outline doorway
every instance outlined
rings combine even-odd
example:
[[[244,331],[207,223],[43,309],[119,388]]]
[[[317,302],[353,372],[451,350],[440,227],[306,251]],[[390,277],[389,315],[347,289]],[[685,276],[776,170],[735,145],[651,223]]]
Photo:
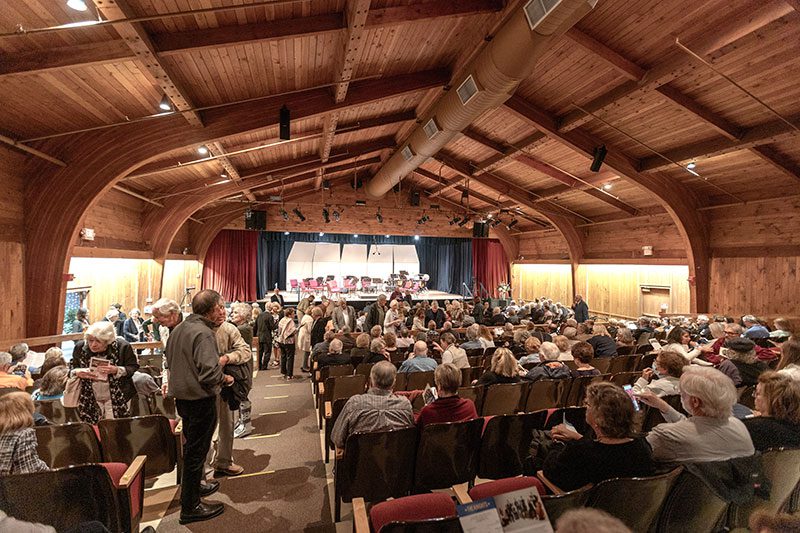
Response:
[[[640,287],[640,311],[642,315],[658,316],[663,309],[667,313],[671,312],[670,306],[671,300],[671,288],[662,286],[646,286],[644,285]]]

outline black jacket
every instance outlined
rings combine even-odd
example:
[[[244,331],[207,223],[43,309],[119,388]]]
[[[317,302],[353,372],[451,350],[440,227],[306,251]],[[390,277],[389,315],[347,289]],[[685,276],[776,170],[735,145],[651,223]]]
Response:
[[[138,359],[136,355],[128,342],[119,336],[116,339],[119,361],[117,366],[125,367],[126,375],[118,380],[119,386],[123,394],[124,401],[128,401],[136,395],[136,390],[133,384],[133,374],[139,369]],[[84,351],[85,340],[80,340],[75,343],[73,350],[73,357],[70,368],[88,368],[90,364],[90,360],[92,356],[107,358],[104,353],[94,354],[89,353],[88,356]]]
[[[232,385],[223,387],[220,393],[220,397],[228,404],[230,410],[234,411],[239,409],[240,403],[248,400],[248,395],[252,385],[252,361],[248,364],[234,365],[225,365],[223,368],[223,374],[233,376],[234,380]]]
[[[589,319],[589,311],[588,306],[585,301],[581,300],[572,307],[575,313],[575,319],[578,323],[582,323]]]
[[[273,293],[270,299],[271,302],[275,302],[279,303],[281,307],[284,307],[285,305],[283,296],[279,294],[277,295]]]
[[[425,314],[425,318],[426,326],[432,319],[436,324],[436,328],[441,329],[445,321],[446,317],[444,311],[440,308],[434,313],[432,309],[428,309]]]
[[[273,332],[275,328],[275,324],[273,316],[268,312],[262,312],[257,318],[253,330],[253,334],[257,336],[260,344],[267,343],[271,343]]]
[[[324,335],[326,330],[326,326],[330,318],[328,317],[323,317],[313,322],[313,323],[310,335],[310,339],[312,348],[318,344],[324,341]]]

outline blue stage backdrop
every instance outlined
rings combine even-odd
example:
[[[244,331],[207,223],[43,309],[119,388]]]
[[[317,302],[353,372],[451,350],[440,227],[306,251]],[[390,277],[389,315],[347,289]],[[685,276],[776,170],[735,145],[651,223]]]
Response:
[[[346,244],[368,244],[370,249],[373,244],[381,245],[394,244],[414,244],[420,261],[420,272],[430,274],[429,288],[452,293],[461,294],[462,283],[471,284],[473,274],[472,239],[466,238],[448,238],[422,237],[417,241],[408,236],[381,236],[361,235],[357,238],[350,234],[326,234],[322,237],[317,233],[290,233],[286,235],[282,232],[261,232],[258,243],[257,262],[257,293],[260,298],[277,285],[282,289],[286,287],[286,263],[293,244],[297,242],[320,242]]]

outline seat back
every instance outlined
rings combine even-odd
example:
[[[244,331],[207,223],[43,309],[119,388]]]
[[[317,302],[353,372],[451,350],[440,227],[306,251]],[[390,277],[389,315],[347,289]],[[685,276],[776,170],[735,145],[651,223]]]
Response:
[[[482,358],[482,357],[484,353],[484,349],[482,348],[472,348],[464,350],[467,356],[468,357],[475,357]]]
[[[343,398],[349,398],[355,395],[364,393],[367,381],[367,377],[359,374],[353,375],[349,374],[347,375],[333,376],[325,379],[325,401],[333,402],[338,399]],[[348,365],[339,365],[342,366],[350,366]]]
[[[412,391],[413,390],[425,390],[426,385],[435,386],[434,375],[434,371],[427,371],[425,372],[408,372],[407,379],[406,390]]]
[[[658,354],[656,352],[652,352],[641,355],[636,367],[635,370],[638,371],[644,370],[646,368],[650,368],[655,360]]]
[[[363,375],[368,378],[370,374],[371,370],[375,363],[361,363],[357,365],[354,374]]]
[[[480,414],[486,387],[482,386],[463,386],[458,389],[459,397],[472,400],[475,405],[477,412]]]
[[[586,413],[586,407],[566,407],[552,411],[549,415],[545,424],[545,429],[550,430],[555,426],[562,423],[565,419],[576,428],[577,432],[587,437],[591,429],[585,419]]]
[[[77,408],[69,408],[65,407],[60,400],[39,400],[34,402],[36,410],[54,424],[63,424],[75,422],[81,422]]]
[[[581,488],[568,492],[555,495],[542,495],[541,498],[551,524],[555,527],[555,524],[562,514],[571,509],[585,506],[589,496],[590,488]]]
[[[582,406],[585,395],[586,388],[593,382],[602,381],[609,377],[608,373],[595,376],[583,376],[573,378],[571,385],[568,390],[565,387],[565,394],[562,398],[561,405],[565,407],[574,406]]]
[[[485,479],[499,479],[517,476],[523,473],[523,461],[530,453],[530,447],[533,429],[543,429],[547,418],[547,410],[530,413],[494,416],[489,419],[485,426],[482,436],[478,477]]]
[[[370,510],[369,516],[372,531],[379,532],[391,531],[396,533],[421,532],[458,532],[462,531],[456,515],[456,507],[452,500],[447,494],[439,493],[413,495],[377,504]]]
[[[622,372],[630,372],[634,371],[640,358],[640,355],[618,355],[611,358],[608,369],[604,373],[616,374]]]
[[[293,290],[298,288],[299,286],[298,281],[295,279],[290,279],[290,286]]]
[[[607,480],[597,484],[591,489],[587,506],[598,508],[620,519],[634,531],[646,532],[657,517],[664,502],[672,487],[683,468],[679,467],[667,473],[656,476],[641,478],[618,478]]]
[[[60,531],[75,528],[81,523],[89,521],[98,521],[112,532],[130,530],[130,524],[123,523],[115,489],[110,476],[106,469],[98,464],[86,464],[33,473],[0,476],[0,507],[6,514],[19,520],[49,525]]]
[[[528,388],[529,383],[514,383],[492,385],[488,387],[485,393],[481,408],[481,416],[513,414],[519,411],[520,403],[524,401]]]
[[[632,345],[630,346],[618,346],[617,349],[617,354],[620,356],[625,355],[629,355],[633,354],[636,348],[636,346]]]
[[[688,470],[684,470],[678,477],[672,489],[665,500],[658,518],[655,530],[657,533],[686,532],[708,532],[717,530],[717,524],[721,521],[728,506],[727,502],[721,499],[702,481]]]
[[[338,364],[336,365],[330,365],[322,367],[319,372],[320,377],[320,381],[324,383],[331,377],[345,376],[352,375],[353,373],[352,365],[346,364]]]
[[[732,505],[729,514],[728,526],[733,529],[740,528],[747,528],[749,516],[755,512],[763,511],[771,515],[780,512],[791,496],[793,491],[800,481],[800,449],[777,449],[763,452],[761,459],[764,476],[770,481],[769,500],[764,500],[756,496],[748,505]]]
[[[642,417],[642,423],[641,432],[646,433],[648,432],[657,425],[665,422],[664,417],[658,409],[647,406],[646,404],[640,403],[643,412]],[[679,394],[663,396],[662,399],[679,412],[686,414],[681,404],[681,399]]]
[[[529,386],[529,390],[523,411],[528,412],[538,411],[543,409],[556,408],[560,406],[560,400],[563,395],[563,391],[570,388],[572,379],[567,378],[558,380],[544,379],[536,381]]]
[[[60,425],[38,426],[34,428],[37,440],[37,452],[40,458],[51,468],[57,468],[74,465],[102,462],[102,456],[99,442],[92,426],[87,423],[69,423]]]
[[[485,422],[481,417],[470,421],[426,425],[421,431],[417,448],[414,487],[415,492],[447,488],[461,483],[472,482],[477,474],[481,447],[481,433]]]
[[[461,386],[467,386],[471,384],[472,374],[472,367],[461,368]]]
[[[649,353],[654,350],[647,340],[643,343],[640,342],[637,347],[635,353],[637,354],[644,355]],[[642,334],[645,335],[650,335],[648,334]]]
[[[612,383],[621,387],[627,385],[633,385],[640,376],[641,378],[641,372],[630,371],[632,372],[622,372],[616,373],[610,376],[608,380]]]
[[[612,359],[611,357],[597,357],[591,360],[591,365],[593,366],[602,373],[608,373],[611,365]]]
[[[159,414],[170,419],[177,419],[177,414],[176,407],[174,398],[169,396],[166,397],[159,393],[156,393],[152,398],[153,404],[150,411],[154,414]]]
[[[151,478],[171,471],[176,467],[179,453],[178,442],[173,432],[169,419],[161,415],[151,415],[138,417],[100,420],[98,424],[104,461],[131,464],[135,457],[141,455],[147,456],[147,461],[145,467],[145,478]]]
[[[411,521],[394,521],[385,525],[380,529],[380,533],[462,533],[463,531],[458,516],[453,517],[448,517]]]
[[[354,433],[347,438],[344,457],[336,461],[335,476],[335,489],[337,497],[346,502],[350,502],[355,497],[362,497],[368,502],[382,501],[390,497],[398,498],[409,493],[412,487],[414,478],[414,465],[418,436],[417,427],[410,427],[380,432]]]

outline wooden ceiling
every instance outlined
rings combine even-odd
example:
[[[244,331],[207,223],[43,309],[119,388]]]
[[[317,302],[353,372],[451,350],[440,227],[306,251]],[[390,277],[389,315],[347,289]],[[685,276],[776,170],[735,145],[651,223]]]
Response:
[[[484,212],[519,207],[514,233],[549,227],[548,215],[559,216],[574,226],[664,212],[663,198],[605,165],[599,173],[589,171],[590,157],[560,136],[572,133],[593,147],[602,144],[649,179],[688,191],[699,207],[797,195],[800,188],[800,6],[797,1],[713,0],[699,3],[682,0],[599,0],[595,9],[555,43],[505,106],[484,114],[461,135],[402,182],[402,188],[434,192],[445,210],[457,210],[464,191],[469,190],[469,208]],[[349,87],[358,82],[441,71],[445,82],[458,74],[520,1],[486,0],[277,0],[273,2],[220,0],[94,0],[83,13],[67,8],[61,0],[6,0],[0,14],[0,131],[7,139],[3,149],[38,151],[69,164],[69,145],[86,129],[120,137],[119,150],[125,150],[125,130],[141,120],[173,126],[175,116],[153,117],[165,93],[190,127],[202,132],[208,116],[222,116],[232,104],[279,95],[301,110],[307,90],[324,88],[336,104],[345,101]],[[443,82],[400,94],[371,97],[361,104],[293,120],[291,142],[278,142],[278,127],[242,128],[242,132],[166,148],[120,178],[118,187],[150,201],[143,225],[155,227],[154,214],[183,201],[199,217],[230,208],[230,198],[259,203],[279,193],[295,201],[321,188],[323,175],[349,199],[346,181],[372,176],[442,92]],[[118,22],[56,30],[52,27],[100,19]],[[696,176],[683,167],[688,161],[697,161]],[[33,169],[52,168],[34,157]],[[210,149],[210,157],[196,152],[201,143]]]

